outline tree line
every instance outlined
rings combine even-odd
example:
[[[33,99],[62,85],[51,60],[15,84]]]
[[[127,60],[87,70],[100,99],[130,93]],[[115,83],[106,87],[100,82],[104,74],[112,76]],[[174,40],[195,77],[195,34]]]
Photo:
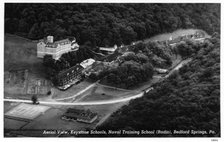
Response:
[[[90,43],[92,47],[97,46],[112,46],[115,44],[119,45],[124,44],[129,44],[133,41],[145,39],[157,34],[166,32],[170,32],[180,28],[197,28],[205,30],[209,34],[220,31],[220,4],[174,4],[156,4],[138,3],[134,4],[128,3],[119,4],[111,3],[93,3],[89,4],[79,3],[69,3],[71,4],[63,3],[5,3],[5,33],[12,33],[32,39],[40,39],[49,35],[53,35],[56,40],[65,38],[69,36],[75,36],[79,44]]]
[[[89,77],[90,79],[97,80],[103,80],[102,82],[107,84],[121,88],[130,88],[137,85],[137,84],[145,82],[151,79],[153,75],[154,69],[154,67],[158,67],[167,68],[171,66],[173,61],[171,59],[172,56],[176,56],[174,52],[171,50],[170,46],[169,46],[164,43],[160,42],[148,42],[146,43],[140,42],[134,45],[130,45],[126,47],[128,50],[121,54],[118,54],[118,51],[113,54],[113,56],[116,55],[116,59],[108,66],[110,67],[105,68],[99,73],[92,73]]]
[[[62,71],[70,68],[78,64],[87,59],[95,57],[91,51],[88,46],[84,45],[85,46],[80,46],[79,50],[75,51],[73,51],[66,53],[62,54],[62,56],[57,60],[53,59],[52,56],[53,55],[45,55],[43,59],[43,65],[45,68],[45,72],[48,79],[52,80],[52,82],[56,85],[58,84],[55,82],[55,78],[58,73]]]
[[[194,135],[168,135],[171,136],[198,136],[220,136],[220,41],[218,37],[215,36],[210,39],[207,39],[203,44],[199,44],[199,51],[191,58],[193,59],[190,63],[183,66],[180,70],[175,72],[166,80],[155,85],[153,90],[146,94],[141,98],[133,100],[127,105],[124,106],[116,112],[103,124],[96,129],[101,130],[165,130],[214,130],[216,134]],[[151,137],[156,135],[147,135]]]

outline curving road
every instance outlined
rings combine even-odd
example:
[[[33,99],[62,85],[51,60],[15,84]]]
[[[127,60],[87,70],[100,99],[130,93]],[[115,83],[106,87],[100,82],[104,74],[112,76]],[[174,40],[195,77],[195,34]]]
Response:
[[[40,104],[49,105],[56,105],[73,106],[94,105],[100,105],[111,104],[123,102],[129,101],[133,99],[139,98],[143,96],[145,91],[147,93],[153,89],[153,87],[151,87],[133,96],[129,97],[122,98],[118,99],[110,100],[99,101],[85,102],[70,102],[72,103],[64,102],[56,102],[59,101],[63,100],[72,99],[80,95],[95,85],[95,83],[94,83],[90,85],[83,90],[76,94],[72,96],[64,98],[56,99],[53,101],[39,101]],[[179,64],[164,77],[165,78],[166,78],[171,75],[174,70],[178,70],[180,68],[185,64],[191,61],[193,59],[188,59],[183,61]],[[32,101],[30,100],[25,100],[15,99],[5,98],[4,101],[9,102],[15,102],[28,103],[32,103]]]
[[[130,97],[123,98],[111,100],[100,101],[84,102],[70,102],[72,103],[64,102],[46,101],[42,101],[38,102],[41,104],[48,105],[62,105],[69,106],[86,105],[98,105],[111,104],[123,102],[130,101],[130,100],[138,98],[143,96],[144,92],[148,93],[149,91],[153,89],[153,87],[151,87],[146,90],[145,90],[138,94]],[[76,97],[89,89],[95,85],[95,83],[92,84],[83,90],[79,92],[79,93],[69,97],[57,99],[55,100],[57,101],[65,100],[70,99],[74,99],[72,98]],[[179,64],[164,77],[165,78],[166,78],[171,75],[174,70],[178,70],[180,68],[185,64],[191,61],[193,59],[188,59],[183,61]],[[31,100],[27,100],[11,99],[7,98],[3,100],[7,102],[17,102],[28,103],[32,103],[32,101]]]
[[[89,105],[100,105],[111,104],[123,102],[130,101],[130,100],[138,98],[143,96],[144,92],[142,92],[138,94],[130,97],[123,98],[112,100],[105,101],[101,101],[85,102],[75,102],[71,103],[61,102],[51,102],[43,101],[39,101],[40,104],[49,105],[60,105],[71,106],[75,106],[80,105],[78,106],[86,105],[84,106]],[[9,102],[27,103],[32,103],[32,101],[31,100],[27,100],[13,99],[4,99],[4,101]]]

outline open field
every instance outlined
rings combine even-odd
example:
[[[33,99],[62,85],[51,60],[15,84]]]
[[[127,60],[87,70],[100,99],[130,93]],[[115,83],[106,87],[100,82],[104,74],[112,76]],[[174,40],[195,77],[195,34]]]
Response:
[[[42,77],[37,74],[31,73],[27,70],[21,70],[17,71],[5,71],[4,80],[4,95],[5,97],[22,98],[30,99],[32,95],[36,95],[39,97],[45,97],[50,90],[51,92],[51,89],[52,85],[50,81]],[[18,72],[20,73],[17,73]]]
[[[43,131],[46,130],[87,130],[95,128],[98,125],[102,123],[114,112],[122,106],[126,104],[126,101],[125,103],[113,104],[108,105],[88,106],[78,106],[74,108],[83,109],[89,109],[93,112],[99,113],[98,114],[98,118],[95,122],[91,124],[87,124],[79,122],[69,121],[63,120],[62,121],[61,116],[65,111],[68,107],[67,108],[63,108],[60,106],[56,106],[47,111],[44,115],[41,115],[34,120],[30,122],[25,123],[21,122],[19,122],[16,120],[5,120],[8,121],[13,121],[12,123],[18,126],[17,127],[15,126],[13,127],[9,125],[5,127],[5,131],[6,133],[10,132],[10,136],[14,134],[15,135],[27,136],[34,137],[55,137],[59,135],[47,134],[49,135],[43,135]],[[15,130],[19,130],[16,128],[22,128],[18,131]],[[5,123],[8,124],[10,123]]]
[[[26,125],[23,129],[52,129],[56,130],[63,129],[77,129],[81,130],[86,127],[88,126],[88,124],[76,122],[70,121],[66,121],[61,119],[61,117],[66,110],[56,109],[50,109],[46,114],[39,117],[30,123]]]
[[[19,104],[20,103],[14,103],[8,102],[4,102],[4,113],[8,112],[8,111]]]
[[[4,118],[4,128],[7,129],[19,129],[28,123],[28,122],[17,120],[9,118]]]
[[[11,119],[11,117],[15,118],[32,120],[34,119],[41,114],[48,110],[51,107],[38,105],[28,104],[22,103],[18,105],[7,112],[6,111],[5,116],[10,117]]]
[[[90,124],[89,124],[78,122],[62,120],[61,117],[68,107],[64,108],[62,108],[59,106],[54,107],[46,112],[45,114],[40,116],[35,119],[35,121],[32,121],[21,129],[23,130],[30,129],[34,130],[51,129],[71,130],[82,130],[94,128],[97,124],[102,119],[110,114],[115,111],[123,105],[124,105],[124,103],[121,103],[117,104],[107,105],[89,106],[77,106],[74,108],[81,109],[89,109],[93,112],[95,112],[98,114],[98,118],[94,123]]]
[[[28,81],[26,88],[26,93],[29,94],[44,95],[45,95],[50,91],[51,91],[52,84],[51,81],[40,77],[37,76],[39,75],[31,74],[30,72],[29,76]]]
[[[89,94],[84,97],[78,101],[80,102],[84,102],[99,101],[108,100],[117,99],[125,97],[132,96],[137,93],[136,91],[132,91],[123,89],[115,88],[103,85],[97,84],[97,86],[88,92]]]
[[[15,93],[20,94],[25,94],[26,92],[26,87],[28,76],[28,70],[17,70],[15,71],[5,71],[4,76],[4,91],[9,93],[11,94]]]
[[[68,89],[64,91],[58,89],[54,87],[52,89],[52,98],[55,99],[60,99],[70,97],[76,94],[86,88],[86,87],[91,85],[92,84],[94,83],[87,81],[81,81],[83,82],[78,83],[80,84],[74,85]]]
[[[9,34],[5,34],[4,45],[4,96],[6,97],[21,98],[29,98],[29,100],[31,96],[26,94],[47,94],[47,93],[50,89],[50,85],[45,82],[49,82],[49,81],[45,79],[44,67],[43,67],[42,63],[42,59],[37,58],[36,55],[36,42],[32,42],[31,40],[27,39],[17,36]]]
[[[33,42],[27,39],[26,39],[16,36],[8,34],[5,34],[4,45],[4,70],[21,69],[27,69],[31,71],[31,72],[35,72],[39,74],[39,75],[43,75],[43,72],[42,59],[37,58],[36,55],[36,42]]]

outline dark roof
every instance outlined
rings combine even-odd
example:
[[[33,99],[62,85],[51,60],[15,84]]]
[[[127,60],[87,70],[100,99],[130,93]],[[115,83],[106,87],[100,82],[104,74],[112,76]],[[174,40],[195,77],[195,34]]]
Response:
[[[57,77],[59,78],[65,76],[67,76],[67,73],[72,73],[72,71],[77,71],[81,69],[83,69],[83,67],[78,64],[79,65],[76,65],[70,68],[59,73]]]
[[[91,120],[92,119],[96,116],[97,116],[97,113],[95,113],[91,112],[88,108],[88,110],[84,110],[78,109],[69,108],[68,110],[67,108],[67,112],[63,115],[69,117],[73,117],[79,119]]]

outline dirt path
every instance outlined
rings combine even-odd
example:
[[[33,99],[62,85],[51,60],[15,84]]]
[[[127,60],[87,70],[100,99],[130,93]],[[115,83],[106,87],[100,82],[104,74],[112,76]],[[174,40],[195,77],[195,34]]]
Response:
[[[57,101],[61,101],[71,99],[73,99],[78,96],[82,94],[97,84],[95,83],[94,83],[90,85],[84,89],[72,96],[64,98],[54,99]]]

